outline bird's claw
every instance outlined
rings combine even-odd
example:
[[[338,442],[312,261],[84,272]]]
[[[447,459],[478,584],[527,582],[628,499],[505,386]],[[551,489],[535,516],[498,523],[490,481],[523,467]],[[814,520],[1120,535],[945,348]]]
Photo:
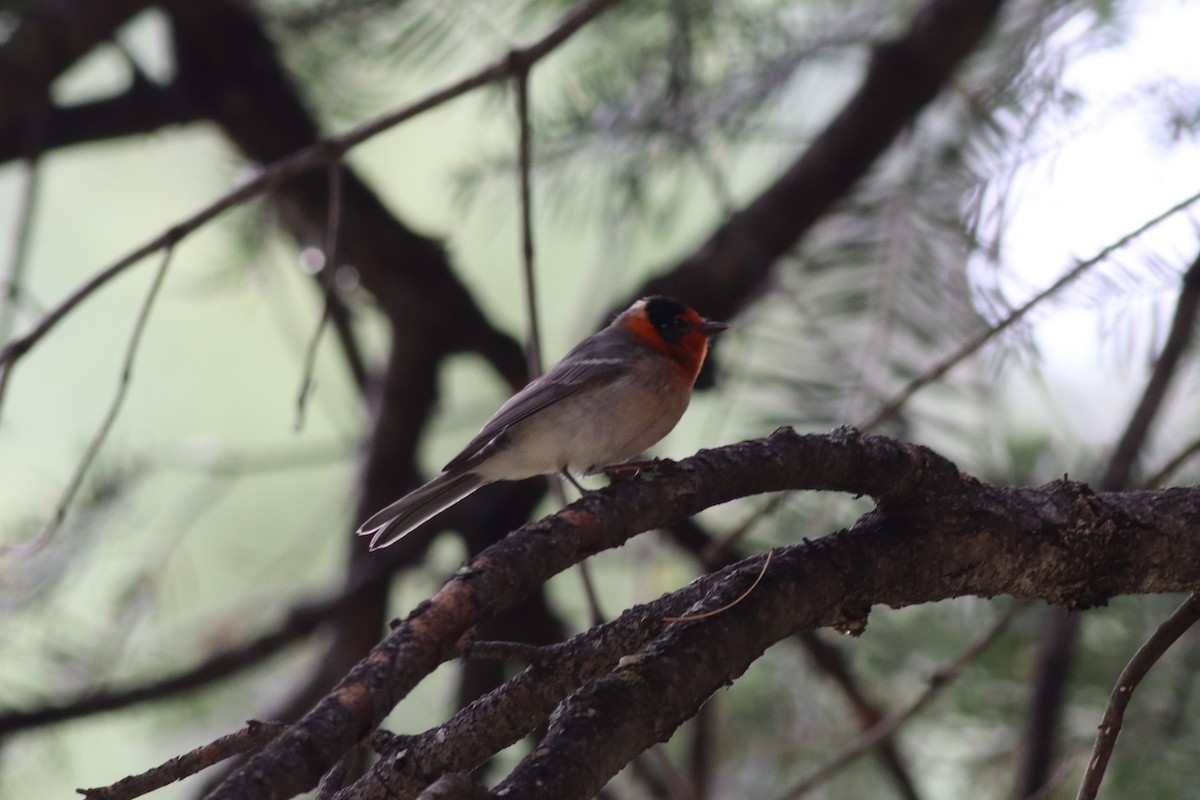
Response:
[[[643,471],[659,465],[671,465],[675,463],[671,458],[655,458],[626,462],[606,467],[601,471],[612,480],[616,480],[634,477]]]

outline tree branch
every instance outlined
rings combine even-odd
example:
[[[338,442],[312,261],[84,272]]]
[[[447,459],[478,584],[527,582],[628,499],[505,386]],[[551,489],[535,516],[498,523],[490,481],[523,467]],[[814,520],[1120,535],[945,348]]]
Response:
[[[275,628],[210,655],[202,661],[172,675],[145,681],[136,686],[91,691],[78,697],[33,709],[0,711],[0,739],[7,735],[132,706],[196,690],[258,665],[287,646],[309,635],[334,615],[355,602],[359,596],[389,582],[390,570],[378,570],[375,574],[366,576],[333,597],[312,603],[297,604]]]
[[[877,46],[859,89],[799,158],[752,202],[729,217],[700,248],[638,290],[640,294],[673,294],[718,318],[730,318],[759,290],[777,260],[793,248],[820,218],[846,194],[949,81],[954,71],[979,45],[1003,4],[1003,0],[931,0],[915,17],[906,34]]]
[[[1200,585],[1200,549],[1195,542],[1200,518],[1200,489],[1097,494],[1080,484],[1064,481],[1033,488],[991,486],[962,475],[952,463],[923,448],[846,431],[824,436],[801,436],[784,428],[769,437],[716,449],[589,494],[556,515],[524,527],[470,561],[433,598],[416,609],[288,733],[227,779],[213,798],[283,798],[311,788],[345,751],[370,734],[384,716],[439,664],[456,653],[458,640],[479,622],[508,607],[554,575],[587,556],[618,545],[637,532],[664,526],[716,504],[763,491],[821,489],[871,495],[878,505],[847,532],[781,550],[756,591],[725,613],[702,621],[671,626],[641,653],[652,663],[631,682],[611,675],[577,693],[567,718],[609,696],[634,704],[622,711],[603,702],[604,715],[567,742],[562,719],[550,734],[556,747],[542,748],[510,777],[507,786],[544,779],[542,796],[591,796],[613,770],[687,718],[710,692],[740,674],[766,646],[796,631],[821,626],[861,631],[872,604],[902,606],[962,595],[1038,597],[1072,609],[1095,605],[1118,593],[1175,591]],[[752,560],[700,580],[714,592],[695,612],[718,606],[741,593],[762,565]],[[576,773],[566,785],[564,763],[587,751],[586,780]],[[559,754],[557,744],[577,749],[575,757]]]
[[[1091,757],[1077,796],[1077,800],[1094,800],[1121,729],[1125,710],[1135,690],[1141,681],[1171,645],[1200,619],[1200,595],[1192,593],[1156,630],[1131,659],[1118,678],[1105,711]]]
[[[986,630],[969,643],[957,657],[933,674],[926,689],[908,707],[881,720],[867,730],[853,743],[790,788],[781,795],[781,800],[794,800],[810,792],[857,758],[886,742],[895,731],[934,702],[965,669],[1006,630],[1022,606],[1014,604]]]
[[[417,736],[405,737],[402,745],[389,748],[383,759],[356,784],[334,800],[365,800],[378,797],[393,800],[415,797],[429,783],[429,776],[474,769],[505,748],[544,725],[554,709],[576,689],[613,668],[624,654],[635,652],[663,629],[666,617],[679,614],[706,595],[708,585],[700,581],[647,604],[634,606],[616,619],[576,635],[567,641],[538,649],[535,664],[458,711],[449,721]],[[473,645],[467,647],[465,656],[473,650]]]
[[[34,105],[47,96],[51,84],[58,76],[135,14],[153,4],[148,0],[107,0],[101,3],[90,0],[48,0],[28,5],[25,13],[19,16],[16,28],[0,48],[0,131],[10,129]]]
[[[15,363],[84,299],[148,255],[180,241],[226,211],[277,187],[280,183],[342,158],[347,151],[380,133],[476,89],[509,76],[514,65],[531,64],[550,54],[574,33],[617,0],[587,0],[568,13],[553,30],[529,46],[517,49],[490,65],[457,82],[339,136],[321,139],[272,161],[251,179],[121,258],[96,275],[38,323],[31,332],[0,349],[0,398]],[[467,347],[478,350],[496,365],[508,364],[507,345],[498,344],[505,339],[495,331],[468,326],[455,339],[468,338]],[[76,12],[79,20],[123,21],[105,15],[112,10],[130,7],[130,12],[148,4],[143,0],[115,0],[111,3],[81,5],[98,9],[95,14]],[[0,60],[0,97],[6,105],[21,93],[25,78]],[[395,296],[381,300],[385,309],[405,309],[419,316],[427,315],[436,304],[427,297],[420,302]],[[35,35],[69,35],[71,29],[61,32],[49,27],[54,14],[48,11],[34,20],[45,29]],[[0,131],[7,127],[13,116],[0,107]],[[521,373],[500,367],[510,382],[519,383]],[[24,39],[15,33],[0,55]],[[59,0],[58,6],[71,7],[80,4],[71,0]],[[304,125],[294,131],[303,137]],[[57,63],[49,54],[45,59]],[[301,123],[293,114],[290,119]]]
[[[1034,687],[1018,786],[1021,798],[1038,793],[1050,779],[1059,727],[1067,694],[1067,683],[1075,652],[1080,620],[1079,615],[1067,615],[1058,609],[1049,609],[1046,614],[1038,653]],[[1192,338],[1200,305],[1200,255],[1184,274],[1170,330],[1141,397],[1098,484],[1098,489],[1111,491],[1128,488],[1134,469],[1154,421],[1158,417],[1171,382],[1178,370],[1183,356]]]
[[[1182,359],[1192,340],[1200,304],[1200,254],[1183,275],[1170,330],[1156,361],[1153,371],[1137,407],[1134,411],[1099,483],[1099,488],[1112,490],[1128,487],[1140,453]]]
[[[41,148],[46,152],[75,145],[151,133],[172,125],[179,125],[200,121],[203,117],[180,102],[174,85],[159,86],[136,73],[128,88],[120,93],[106,98],[63,106],[53,105],[45,110],[43,128],[41,132]],[[0,164],[22,157],[23,149],[19,126],[11,126],[0,132]]]
[[[250,721],[245,728],[173,759],[162,765],[139,775],[127,777],[110,786],[76,790],[90,800],[126,800],[144,795],[150,792],[193,775],[208,767],[238,755],[258,750],[284,732],[287,727],[284,723]]]
[[[872,729],[885,719],[885,715],[876,702],[867,695],[840,649],[824,640],[816,631],[800,631],[795,638],[817,670],[839,688],[857,717],[860,728],[864,731]],[[693,520],[687,519],[669,527],[667,531],[671,538],[709,572],[726,567],[747,557],[735,548],[731,537],[719,540],[712,537]],[[905,800],[919,800],[915,784],[892,738],[885,737],[878,745],[878,753],[884,767],[892,778],[899,796]],[[781,493],[774,498],[781,500],[787,495]],[[743,533],[746,529],[744,524],[738,530]]]
[[[1184,274],[1170,330],[1139,403],[1132,415],[1099,484],[1101,488],[1116,489],[1129,485],[1152,424],[1158,416],[1170,385],[1192,340],[1200,304],[1200,255]],[[1097,792],[1121,726],[1124,710],[1135,687],[1163,653],[1200,616],[1200,601],[1194,594],[1161,625],[1136,654],[1120,677],[1104,716],[1090,762],[1079,791],[1079,798],[1093,798]],[[1078,621],[1072,621],[1063,637],[1067,648],[1073,648]],[[1041,774],[1033,776],[1041,779],[1048,770],[1047,758],[1040,760]]]
[[[47,543],[64,521],[77,494],[117,419],[132,381],[133,368],[145,329],[168,270],[174,250],[169,246],[162,254],[159,267],[137,313],[122,361],[116,388],[104,415],[76,465],[71,477],[55,505],[50,517],[32,540],[0,547],[0,553],[19,558],[30,556]]]

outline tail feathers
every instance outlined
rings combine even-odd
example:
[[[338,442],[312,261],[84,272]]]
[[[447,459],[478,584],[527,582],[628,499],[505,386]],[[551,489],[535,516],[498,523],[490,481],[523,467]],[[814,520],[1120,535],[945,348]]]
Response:
[[[473,473],[444,473],[392,503],[372,516],[358,528],[357,535],[371,535],[370,547],[372,551],[391,545],[425,522],[466,497],[485,483],[484,479]]]

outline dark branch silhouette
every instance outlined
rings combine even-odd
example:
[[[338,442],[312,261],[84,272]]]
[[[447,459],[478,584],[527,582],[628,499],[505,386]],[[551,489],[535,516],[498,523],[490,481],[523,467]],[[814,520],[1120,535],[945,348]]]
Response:
[[[107,0],[101,3],[90,0],[55,0],[31,5],[20,14],[20,22],[0,49],[0,132],[20,125],[20,120],[33,108],[44,107],[51,83],[64,71],[138,12],[152,5],[151,0]]]
[[[957,67],[979,46],[1003,4],[1003,0],[932,0],[916,14],[910,28],[899,37],[876,46],[862,84],[837,115],[790,166],[749,204],[732,214],[701,247],[639,289],[639,293],[675,295],[719,319],[732,318],[761,289],[779,258],[789,252],[822,216],[843,198],[905,129],[947,84]]]

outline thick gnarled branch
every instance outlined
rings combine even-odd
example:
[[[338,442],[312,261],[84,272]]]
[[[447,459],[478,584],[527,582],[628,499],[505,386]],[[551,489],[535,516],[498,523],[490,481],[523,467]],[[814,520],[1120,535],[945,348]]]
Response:
[[[227,780],[213,797],[283,798],[311,788],[345,751],[366,737],[404,696],[456,650],[462,635],[580,559],[716,504],[764,491],[819,489],[871,495],[878,504],[849,531],[781,550],[758,589],[723,615],[670,627],[639,654],[638,681],[621,680],[620,670],[582,690],[615,715],[562,746],[588,749],[591,776],[606,776],[684,721],[712,691],[739,675],[767,646],[801,629],[829,626],[848,631],[862,630],[873,604],[902,606],[964,595],[1038,597],[1072,609],[1101,603],[1116,594],[1176,591],[1200,586],[1200,549],[1194,545],[1200,514],[1200,489],[1099,494],[1065,479],[1042,487],[996,487],[960,474],[955,465],[924,448],[848,431],[805,437],[783,428],[770,437],[703,452],[687,460],[589,494],[556,515],[524,527],[470,561],[433,598],[420,606],[293,729]],[[589,783],[567,782],[565,764],[576,760],[539,755],[516,770],[507,785],[559,787],[544,796],[585,797]],[[746,587],[738,571],[757,573],[758,564],[747,561],[701,580],[713,589],[712,608],[735,597]],[[631,716],[655,709],[649,724],[636,724]],[[675,675],[668,693],[661,683],[664,674]],[[577,695],[573,708],[588,707]]]

